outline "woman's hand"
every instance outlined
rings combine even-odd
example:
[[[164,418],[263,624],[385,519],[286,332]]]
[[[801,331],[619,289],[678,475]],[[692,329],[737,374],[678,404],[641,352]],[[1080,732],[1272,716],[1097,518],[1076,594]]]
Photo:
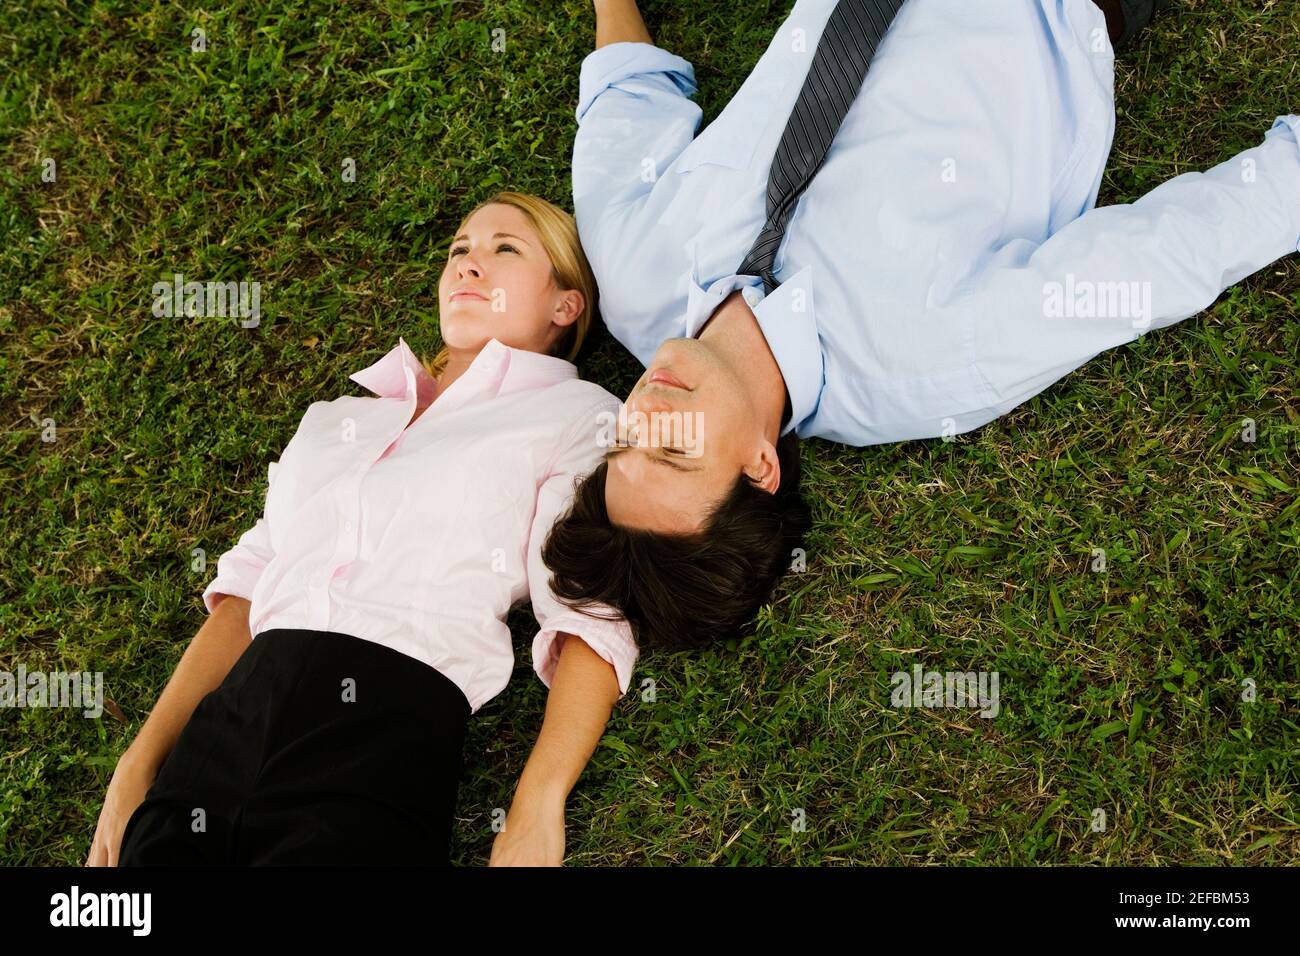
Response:
[[[125,828],[135,810],[139,807],[156,777],[156,771],[147,762],[136,759],[129,752],[120,758],[107,791],[86,866],[117,866]]]
[[[540,803],[515,801],[508,812],[505,827],[494,840],[489,866],[562,866],[565,842],[564,833],[564,801],[551,801]]]
[[[489,865],[562,866],[564,851],[564,812],[568,794],[595,750],[620,692],[616,670],[582,639],[566,632],[558,633],[559,659],[551,678],[545,717],[536,743],[523,770],[503,830],[495,839]]]

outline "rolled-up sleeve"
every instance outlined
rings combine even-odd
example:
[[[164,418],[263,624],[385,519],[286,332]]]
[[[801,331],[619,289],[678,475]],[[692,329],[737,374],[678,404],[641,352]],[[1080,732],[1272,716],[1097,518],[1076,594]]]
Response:
[[[613,608],[599,607],[580,611],[569,608],[555,597],[550,588],[550,573],[541,558],[543,545],[556,519],[568,510],[576,483],[597,466],[604,452],[597,440],[600,409],[595,409],[570,429],[539,491],[527,549],[527,577],[533,612],[540,628],[532,643],[532,667],[546,687],[550,688],[559,656],[557,638],[561,632],[580,637],[602,658],[612,665],[616,673],[621,698],[627,692],[639,651],[627,622]]]
[[[1206,171],[1185,173],[1165,182],[1133,203],[1094,208],[1066,225],[1034,249],[1013,242],[999,253],[1010,262],[987,272],[978,280],[972,329],[975,359],[999,404],[999,414],[1019,404],[1102,351],[1132,341],[1146,330],[1168,326],[1208,308],[1226,288],[1300,248],[1300,115],[1279,116],[1259,144]]]
[[[608,44],[590,53],[581,65],[576,116],[578,124],[572,156],[572,185],[576,215],[588,219],[607,205],[623,203],[649,193],[657,179],[693,139],[703,116],[700,107],[688,98],[698,90],[691,63],[650,43],[628,41]]]
[[[266,518],[264,513],[252,527],[243,533],[235,545],[220,556],[217,563],[217,574],[204,590],[202,598],[208,613],[212,613],[224,595],[237,596],[251,601],[254,590],[263,572],[275,555]],[[272,462],[268,468],[268,492],[278,466],[278,462]]]

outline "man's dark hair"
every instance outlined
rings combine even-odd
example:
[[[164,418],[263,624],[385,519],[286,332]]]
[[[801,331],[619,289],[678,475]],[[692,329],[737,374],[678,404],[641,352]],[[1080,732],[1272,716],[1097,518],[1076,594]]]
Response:
[[[775,493],[766,492],[742,472],[728,495],[712,510],[701,533],[674,535],[612,525],[606,509],[605,490],[608,462],[604,462],[577,486],[571,509],[554,525],[543,547],[542,559],[552,573],[551,590],[565,604],[581,611],[598,602],[622,613],[642,650],[698,648],[736,636],[770,597],[811,525],[810,509],[800,494],[800,454],[798,437],[792,430],[776,442],[781,481]]]

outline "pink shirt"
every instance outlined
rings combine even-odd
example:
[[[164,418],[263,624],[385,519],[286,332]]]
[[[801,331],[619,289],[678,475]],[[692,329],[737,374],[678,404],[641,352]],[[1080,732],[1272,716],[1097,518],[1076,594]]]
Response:
[[[638,651],[625,620],[599,621],[565,607],[552,596],[540,551],[550,527],[571,501],[574,483],[597,466],[605,449],[598,440],[620,401],[601,387],[578,378],[575,366],[566,360],[509,347],[491,338],[469,368],[407,428],[415,408],[437,395],[438,385],[402,340],[378,362],[349,376],[378,397],[345,396],[311,404],[278,462],[270,463],[264,514],[218,561],[216,576],[202,594],[209,613],[226,593],[251,600],[249,627],[253,635],[274,627],[337,631],[388,646],[429,664],[461,687],[475,712],[506,687],[515,663],[506,616],[512,605],[529,598],[540,630],[532,642],[532,666],[548,689],[559,657],[553,643],[559,632],[575,633],[613,666],[625,695]]]

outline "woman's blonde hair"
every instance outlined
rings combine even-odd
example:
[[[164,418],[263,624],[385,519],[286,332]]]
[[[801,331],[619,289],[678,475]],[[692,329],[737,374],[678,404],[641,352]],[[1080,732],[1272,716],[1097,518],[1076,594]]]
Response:
[[[561,290],[578,290],[583,294],[584,306],[576,320],[567,327],[556,343],[551,354],[571,362],[575,361],[591,325],[596,309],[598,291],[593,273],[581,245],[576,223],[572,215],[548,201],[535,195],[510,191],[502,191],[493,195],[466,214],[455,232],[459,234],[473,214],[485,206],[498,203],[512,206],[527,216],[552,264],[552,279]],[[443,373],[450,354],[445,344],[433,358],[421,360],[424,367],[435,379]]]

